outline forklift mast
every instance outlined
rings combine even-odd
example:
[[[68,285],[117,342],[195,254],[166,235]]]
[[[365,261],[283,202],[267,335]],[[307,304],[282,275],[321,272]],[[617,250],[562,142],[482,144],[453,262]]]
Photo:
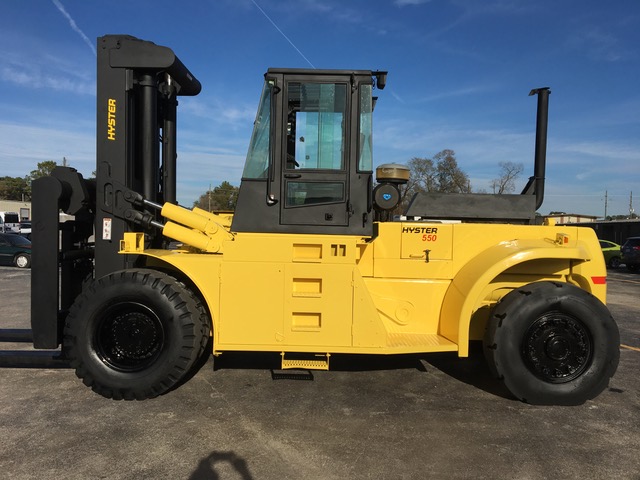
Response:
[[[97,70],[97,142],[95,226],[95,276],[100,277],[119,269],[127,268],[132,260],[117,254],[120,240],[131,227],[131,204],[124,199],[125,192],[129,190],[140,193],[146,199],[157,204],[176,203],[176,115],[178,95],[198,95],[202,86],[170,49],[128,36],[110,35],[99,39]],[[158,248],[162,242],[161,231],[150,232],[149,245]]]
[[[36,180],[33,185],[32,280],[32,327],[35,348],[56,348],[61,342],[61,332],[67,310],[80,293],[84,282],[134,265],[137,257],[118,255],[120,241],[135,223],[151,223],[157,214],[132,209],[131,192],[138,192],[154,204],[176,203],[176,126],[177,96],[194,96],[201,91],[200,83],[169,48],[126,35],[106,35],[98,39],[97,77],[97,117],[96,180],[87,180],[73,168],[57,167],[51,176]],[[162,243],[161,231],[149,229],[146,247],[160,247]],[[74,220],[60,224],[59,211],[75,216]],[[89,242],[94,234],[95,244]]]

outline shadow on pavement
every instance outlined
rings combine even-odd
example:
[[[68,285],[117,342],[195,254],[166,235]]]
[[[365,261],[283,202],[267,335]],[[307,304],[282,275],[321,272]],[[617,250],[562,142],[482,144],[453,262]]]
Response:
[[[515,399],[503,384],[492,376],[484,358],[481,342],[471,342],[469,358],[459,358],[455,352],[420,354],[373,355],[363,354],[332,354],[330,358],[330,370],[338,372],[353,372],[384,371],[414,369],[426,373],[431,369],[437,370],[452,378],[496,396],[507,399]],[[281,370],[281,358],[279,353],[267,352],[226,352],[214,360],[214,370],[229,369],[240,369],[271,370],[272,380],[306,380],[313,381],[312,370]]]
[[[253,478],[248,468],[247,463],[243,458],[237,456],[233,451],[225,452],[216,452],[214,451],[199,462],[198,466],[189,477],[189,480],[214,480],[221,479],[220,472],[216,471],[216,465],[223,464],[229,464],[243,480],[252,480]]]

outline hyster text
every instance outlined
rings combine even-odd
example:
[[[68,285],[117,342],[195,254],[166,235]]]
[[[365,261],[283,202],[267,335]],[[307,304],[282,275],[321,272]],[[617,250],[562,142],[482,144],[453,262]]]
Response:
[[[402,229],[402,233],[427,234],[437,234],[438,228],[436,227],[403,227]]]
[[[116,122],[116,99],[108,99],[108,129],[107,136],[108,140],[116,140],[116,128],[115,130]]]

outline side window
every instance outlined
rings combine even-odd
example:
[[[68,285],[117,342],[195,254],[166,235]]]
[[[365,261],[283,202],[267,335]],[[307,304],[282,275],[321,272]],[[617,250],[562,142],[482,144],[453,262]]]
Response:
[[[285,169],[290,170],[300,169],[309,170],[343,170],[345,166],[346,110],[347,87],[343,84],[329,84],[290,82],[288,86],[287,147]]]
[[[360,113],[358,163],[358,171],[363,172],[371,172],[373,168],[372,141],[372,85],[362,85],[360,88]]]
[[[260,105],[256,118],[254,122],[254,127],[251,139],[243,173],[243,178],[254,179],[266,179],[269,165],[270,145],[270,128],[272,85],[271,81],[266,81],[263,88]]]

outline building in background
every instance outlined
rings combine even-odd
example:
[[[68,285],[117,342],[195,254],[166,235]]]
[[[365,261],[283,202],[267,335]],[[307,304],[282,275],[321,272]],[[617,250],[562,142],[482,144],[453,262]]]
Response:
[[[27,202],[7,200],[0,200],[0,211],[8,211],[15,212],[19,213],[20,219],[22,221],[26,221],[31,220],[31,202]]]

